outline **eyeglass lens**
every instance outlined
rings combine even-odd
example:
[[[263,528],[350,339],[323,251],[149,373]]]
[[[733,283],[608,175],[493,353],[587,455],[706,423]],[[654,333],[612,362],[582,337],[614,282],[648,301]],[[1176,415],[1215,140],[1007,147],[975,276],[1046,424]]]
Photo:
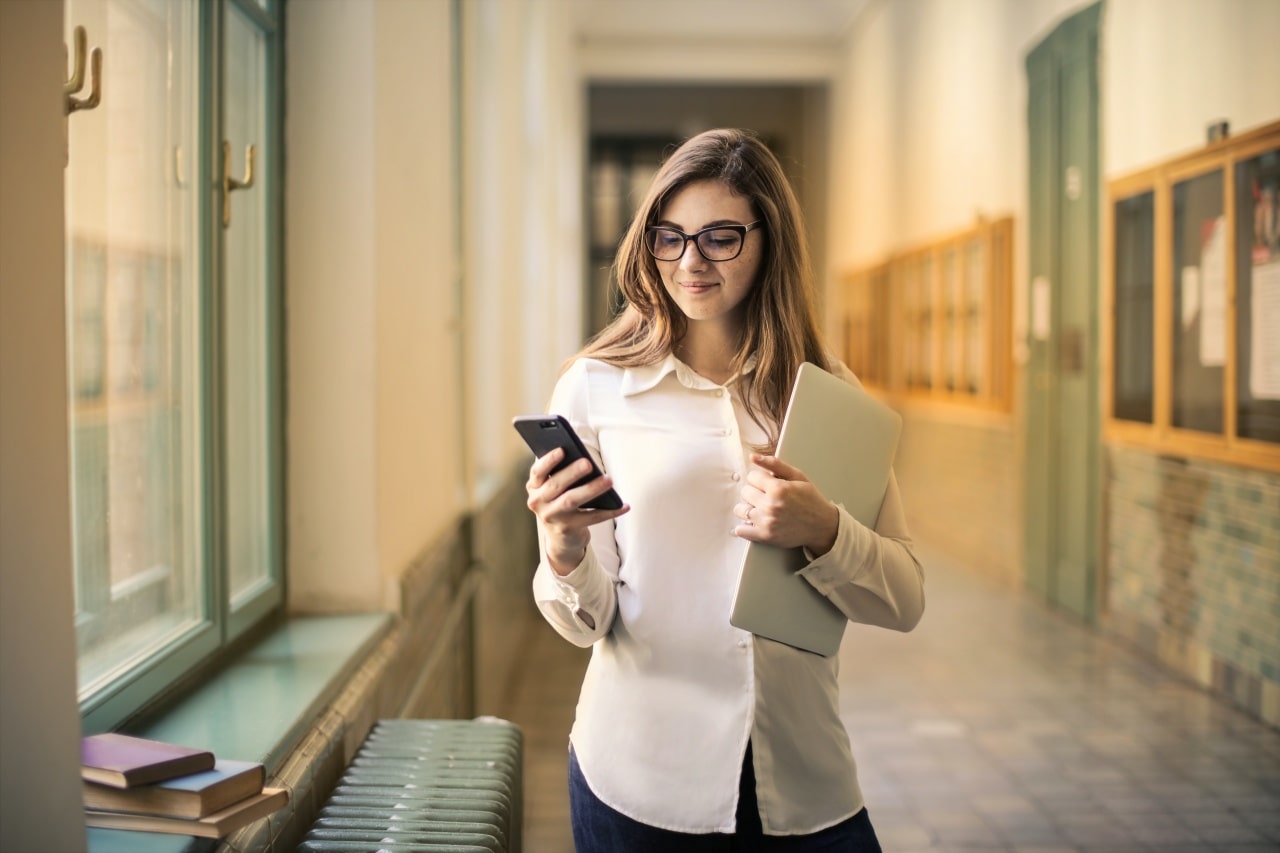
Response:
[[[704,230],[692,235],[686,235],[675,229],[656,227],[649,231],[647,235],[651,254],[659,260],[678,260],[683,256],[688,240],[693,240],[704,258],[711,261],[731,260],[741,252],[743,237],[739,230],[727,228],[713,228]]]

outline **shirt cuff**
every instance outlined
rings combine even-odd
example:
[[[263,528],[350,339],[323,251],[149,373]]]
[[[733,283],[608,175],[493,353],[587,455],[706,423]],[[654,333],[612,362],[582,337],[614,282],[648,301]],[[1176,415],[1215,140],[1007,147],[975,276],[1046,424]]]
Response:
[[[853,582],[864,569],[868,559],[872,558],[874,551],[871,540],[875,533],[853,518],[841,504],[836,504],[839,514],[837,537],[833,546],[827,553],[815,558],[808,549],[804,549],[805,554],[810,560],[809,564],[797,572],[823,594],[828,595],[837,588]]]
[[[588,630],[594,630],[599,622],[598,613],[603,610],[608,596],[605,586],[612,582],[596,560],[593,548],[589,545],[581,562],[568,575],[558,575],[544,559],[542,576],[549,579],[550,583],[544,589],[544,597],[550,597],[561,604],[579,627]]]

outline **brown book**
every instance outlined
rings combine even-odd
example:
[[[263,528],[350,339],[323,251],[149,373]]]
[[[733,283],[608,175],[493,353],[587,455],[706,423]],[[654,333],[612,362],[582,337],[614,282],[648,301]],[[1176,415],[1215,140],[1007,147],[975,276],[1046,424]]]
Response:
[[[87,780],[114,787],[123,788],[152,783],[213,769],[216,757],[210,751],[116,733],[103,733],[82,738],[82,777]]]
[[[151,784],[122,789],[85,781],[83,798],[85,806],[92,809],[166,816],[189,819],[202,818],[262,791],[265,778],[265,768],[261,763],[244,761],[218,760],[213,769]]]
[[[269,815],[288,804],[289,790],[284,788],[264,788],[259,794],[253,795],[222,810],[198,819],[186,819],[153,815],[145,815],[90,809],[85,810],[87,826],[104,828],[216,838],[221,838],[240,828]]]

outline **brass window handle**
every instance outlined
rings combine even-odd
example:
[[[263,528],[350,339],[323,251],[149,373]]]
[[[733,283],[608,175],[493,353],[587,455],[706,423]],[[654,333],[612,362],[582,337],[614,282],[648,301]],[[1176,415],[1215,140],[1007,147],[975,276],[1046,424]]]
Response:
[[[93,109],[99,105],[101,99],[102,69],[103,54],[101,48],[94,48],[89,56],[91,83],[89,97],[81,99],[73,96],[84,88],[86,66],[87,36],[84,26],[77,26],[73,32],[74,48],[74,59],[71,76],[64,83],[63,89],[64,99],[64,114],[69,114],[76,111]]]
[[[223,143],[222,182],[222,223],[224,228],[229,227],[231,219],[230,196],[231,192],[241,189],[247,189],[253,186],[254,176],[255,146],[251,144],[246,146],[245,160],[245,171],[243,179],[236,179],[231,176],[231,150],[230,143],[224,139]]]

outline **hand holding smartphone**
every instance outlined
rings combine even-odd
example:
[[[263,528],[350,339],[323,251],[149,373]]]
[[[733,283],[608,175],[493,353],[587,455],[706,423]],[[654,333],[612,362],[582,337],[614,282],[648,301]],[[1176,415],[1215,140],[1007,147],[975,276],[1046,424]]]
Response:
[[[603,475],[567,420],[559,415],[523,415],[513,418],[513,425],[538,458],[558,447],[564,449],[564,459],[554,468],[552,473],[560,470],[578,460],[584,458],[591,462],[591,471],[569,487],[575,488]],[[583,504],[583,508],[612,510],[621,508],[624,504],[616,491],[611,488],[603,494]]]

